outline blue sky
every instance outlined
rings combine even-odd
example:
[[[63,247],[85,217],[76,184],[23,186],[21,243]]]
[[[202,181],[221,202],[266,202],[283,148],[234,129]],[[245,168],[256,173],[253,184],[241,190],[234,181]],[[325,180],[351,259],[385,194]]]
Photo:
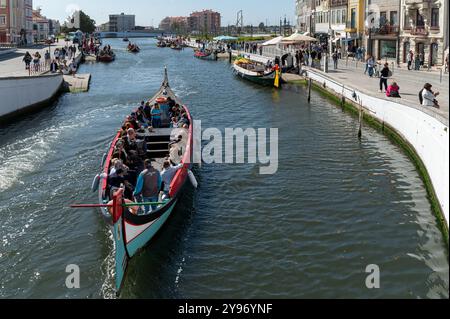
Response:
[[[43,14],[50,18],[62,21],[66,18],[66,8],[70,5],[75,4],[93,18],[98,24],[107,22],[109,13],[121,13],[136,14],[136,23],[139,25],[148,26],[152,25],[157,26],[162,19],[166,16],[186,16],[193,11],[205,9],[212,9],[222,14],[222,25],[235,24],[238,10],[244,10],[244,23],[256,25],[267,20],[271,24],[279,24],[279,18],[286,16],[293,24],[295,12],[295,0],[182,0],[33,0],[33,6],[42,8]]]

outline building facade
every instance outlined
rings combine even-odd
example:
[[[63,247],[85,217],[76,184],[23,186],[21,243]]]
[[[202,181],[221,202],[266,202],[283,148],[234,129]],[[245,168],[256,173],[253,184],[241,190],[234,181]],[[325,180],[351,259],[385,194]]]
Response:
[[[314,33],[315,25],[313,17],[315,16],[313,12],[315,8],[315,0],[296,0],[296,8],[297,24],[297,28],[298,32],[303,33],[307,33],[312,34]]]
[[[365,17],[364,10],[365,6],[364,4],[365,0],[348,0],[348,5],[346,23],[346,27],[345,29],[347,42],[350,46],[355,47],[362,46],[365,32]]]
[[[192,14],[187,18],[188,23],[188,27],[192,33],[205,34],[218,34],[221,29],[221,17],[220,13],[210,10],[203,10],[204,11],[190,13]]]
[[[109,16],[109,32],[124,32],[131,31],[135,29],[135,15],[127,15],[123,13],[122,13],[118,15],[117,14]]]
[[[345,49],[346,37],[346,33],[345,33],[347,17],[348,5],[348,0],[330,0],[329,4],[331,17],[330,18],[331,24],[330,22],[332,33],[332,41],[334,47],[340,49],[341,54],[345,52],[341,51]]]
[[[32,39],[32,25],[30,17],[32,5],[32,0],[0,0],[0,43],[5,43],[24,44],[29,43]]]
[[[32,19],[33,17],[33,38],[35,43],[40,42],[47,40],[50,34],[50,29],[49,20],[44,16],[42,16],[40,8],[36,10],[33,10],[32,15],[33,13]]]
[[[167,32],[188,33],[190,31],[188,25],[188,18],[186,17],[167,17],[163,19],[159,25],[159,29],[165,32]]]
[[[367,19],[365,27],[365,41],[363,41],[363,46],[367,48],[367,52],[372,55],[377,59],[392,60],[398,61],[398,55],[400,39],[399,35],[400,27],[399,29],[400,0],[368,0],[366,4],[365,12]]]
[[[406,62],[407,53],[411,50],[414,54],[422,57],[423,61],[423,66],[428,67],[439,66],[444,64],[446,54],[448,54],[448,0],[431,0],[427,1],[421,0],[401,0],[401,4],[400,39],[400,58],[401,62]]]

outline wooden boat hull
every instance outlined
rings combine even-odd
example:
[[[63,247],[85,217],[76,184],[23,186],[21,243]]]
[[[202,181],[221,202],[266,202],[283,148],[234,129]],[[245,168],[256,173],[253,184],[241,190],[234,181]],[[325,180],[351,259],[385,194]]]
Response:
[[[216,61],[218,60],[217,54],[215,53],[211,53],[208,55],[204,55],[199,52],[201,51],[197,51],[194,56],[199,59],[203,60]]]
[[[188,170],[190,170],[192,166],[193,134],[193,126],[191,125],[187,133],[187,140],[184,153],[182,159],[183,168],[177,171],[170,186],[169,200],[158,206],[158,208],[150,214],[139,216],[134,214],[127,208],[121,207],[124,202],[123,193],[123,189],[119,189],[114,195],[113,200],[113,204],[114,208],[110,211],[102,207],[101,212],[106,221],[111,227],[115,244],[116,286],[117,293],[119,292],[123,283],[129,259],[134,256],[150,242],[170,217],[182,193],[182,189],[189,178]],[[162,86],[156,95],[149,101],[152,105],[158,98],[170,96],[173,100],[182,105],[182,103],[171,90],[169,86],[166,72],[166,76]],[[120,135],[118,133],[111,143],[107,154],[105,154],[102,165],[104,177],[108,175],[116,143],[119,139]],[[104,178],[99,186],[99,200],[100,204],[104,204],[109,201],[107,178]],[[192,123],[192,119],[188,109],[184,107],[190,121]]]
[[[275,75],[276,77],[275,71],[271,73],[262,75],[257,74],[256,72],[252,72],[245,69],[235,64],[233,66],[236,75],[244,79],[257,84],[266,86],[270,86],[274,87],[275,79]],[[280,76],[280,81],[279,79],[280,86],[281,88],[281,85],[286,83],[283,79],[281,75]]]
[[[108,63],[113,62],[115,59],[115,55],[106,55],[104,56],[98,56],[98,61]]]

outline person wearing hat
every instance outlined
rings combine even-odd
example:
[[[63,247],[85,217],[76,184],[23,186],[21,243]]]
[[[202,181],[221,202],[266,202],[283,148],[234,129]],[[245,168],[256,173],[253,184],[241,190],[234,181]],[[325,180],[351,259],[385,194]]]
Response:
[[[137,182],[135,190],[133,194],[136,198],[140,198],[144,203],[154,203],[158,202],[159,198],[159,194],[161,189],[162,180],[160,172],[153,167],[151,160],[147,159],[144,163],[144,169],[139,176]],[[157,209],[157,205],[144,205],[145,213],[148,213],[152,211]]]

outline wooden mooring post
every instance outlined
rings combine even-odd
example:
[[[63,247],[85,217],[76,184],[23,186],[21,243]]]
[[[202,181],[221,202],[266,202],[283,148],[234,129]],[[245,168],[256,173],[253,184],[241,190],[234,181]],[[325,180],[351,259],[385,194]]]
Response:
[[[311,101],[311,94],[312,84],[312,80],[313,79],[309,78],[308,85],[308,103],[312,102]]]
[[[362,133],[363,117],[363,107],[362,102],[363,101],[359,100],[359,123],[358,138],[361,139],[362,137]]]

